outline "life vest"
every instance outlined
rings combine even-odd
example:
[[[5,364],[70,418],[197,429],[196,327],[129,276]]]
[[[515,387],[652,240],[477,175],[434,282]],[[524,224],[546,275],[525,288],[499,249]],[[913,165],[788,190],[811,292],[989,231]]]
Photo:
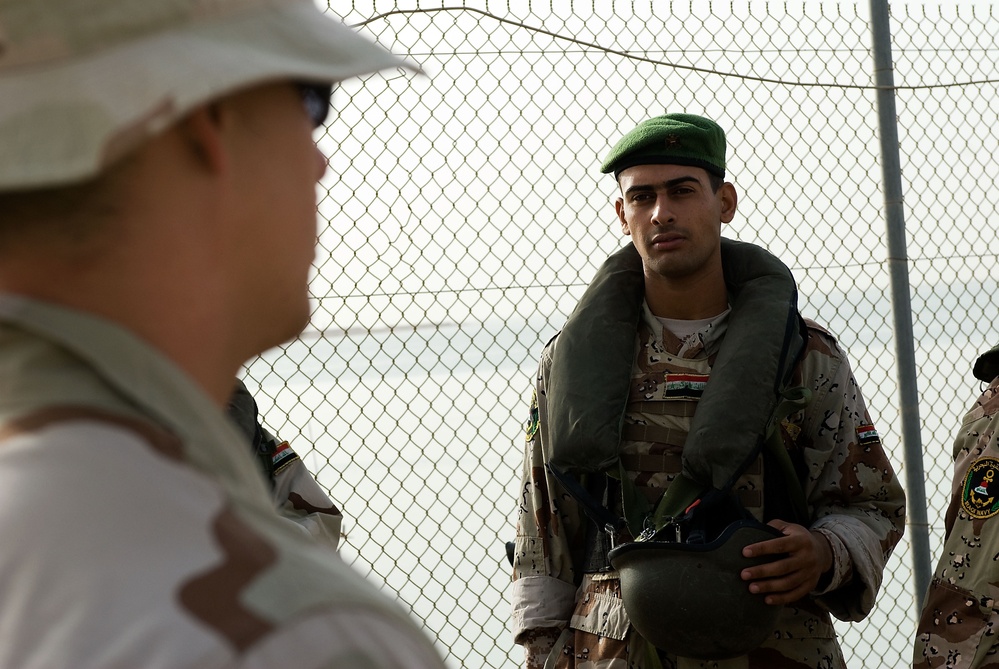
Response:
[[[682,476],[673,482],[691,490],[728,490],[741,472],[756,458],[777,417],[775,413],[805,343],[804,324],[797,310],[797,288],[790,271],[779,259],[757,245],[722,238],[721,247],[723,271],[731,305],[727,329],[682,452]],[[553,470],[572,476],[620,472],[620,443],[635,354],[635,337],[644,298],[644,276],[641,257],[630,242],[602,265],[563,328],[554,351],[548,386],[548,413],[551,450],[548,457]]]

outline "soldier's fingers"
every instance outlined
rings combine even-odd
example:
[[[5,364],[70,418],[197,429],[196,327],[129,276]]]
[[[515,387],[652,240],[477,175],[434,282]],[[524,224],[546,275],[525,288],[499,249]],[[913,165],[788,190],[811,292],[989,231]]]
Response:
[[[777,555],[789,552],[787,544],[788,540],[786,536],[748,545],[742,549],[743,555],[748,558],[756,557],[766,555]]]
[[[811,540],[806,530],[802,532],[790,530],[783,530],[789,533],[781,537],[749,545],[743,548],[743,555],[749,558],[767,555],[794,554],[811,547]]]
[[[786,521],[779,519],[773,519],[769,521],[766,524],[782,532],[787,528],[791,526],[792,524]]]
[[[814,561],[810,542],[798,539],[781,538],[765,542],[772,545],[755,544],[746,548],[754,550],[750,553],[744,552],[747,557],[767,555],[781,555],[778,559],[743,569],[741,573],[742,580],[752,580],[778,577],[798,571],[803,570],[807,571]]]
[[[807,583],[798,584],[797,587],[787,590],[766,594],[764,601],[769,605],[782,605],[794,602],[806,596],[811,590]]]
[[[779,579],[799,571],[801,567],[800,561],[791,557],[785,558],[743,569],[740,573],[742,579],[748,581],[756,581],[764,579]]]
[[[801,584],[792,575],[784,578],[776,578],[752,581],[749,585],[749,591],[754,594],[761,594],[774,595],[793,590]]]

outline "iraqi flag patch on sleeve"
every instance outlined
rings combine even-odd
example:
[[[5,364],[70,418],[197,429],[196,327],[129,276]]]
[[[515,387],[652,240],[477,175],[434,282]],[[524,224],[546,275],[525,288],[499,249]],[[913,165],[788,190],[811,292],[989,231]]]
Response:
[[[866,446],[881,442],[877,431],[873,425],[867,424],[869,425],[861,425],[856,428],[857,439],[860,446]]]
[[[272,459],[272,465],[274,474],[276,474],[300,458],[296,452],[292,449],[287,441],[283,441],[277,446]]]

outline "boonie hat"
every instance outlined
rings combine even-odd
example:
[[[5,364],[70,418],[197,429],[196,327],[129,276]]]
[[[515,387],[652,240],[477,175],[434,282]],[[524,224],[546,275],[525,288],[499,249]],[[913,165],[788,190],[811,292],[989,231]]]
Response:
[[[726,142],[724,132],[714,121],[697,115],[681,113],[670,113],[644,121],[620,139],[607,156],[601,166],[601,173],[614,173],[616,178],[623,170],[637,165],[652,164],[675,164],[699,167],[719,177],[725,177],[725,166]]]
[[[0,11],[0,192],[66,184],[91,178],[199,105],[250,85],[283,79],[329,83],[391,67],[415,68],[321,12],[311,0],[27,0],[3,0]]]

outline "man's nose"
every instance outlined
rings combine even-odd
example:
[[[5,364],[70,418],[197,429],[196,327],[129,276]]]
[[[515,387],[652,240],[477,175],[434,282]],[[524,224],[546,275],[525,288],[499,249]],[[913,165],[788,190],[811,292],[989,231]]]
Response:
[[[674,215],[672,211],[667,197],[663,196],[658,196],[652,214],[652,223],[658,225],[665,225],[674,221]]]

